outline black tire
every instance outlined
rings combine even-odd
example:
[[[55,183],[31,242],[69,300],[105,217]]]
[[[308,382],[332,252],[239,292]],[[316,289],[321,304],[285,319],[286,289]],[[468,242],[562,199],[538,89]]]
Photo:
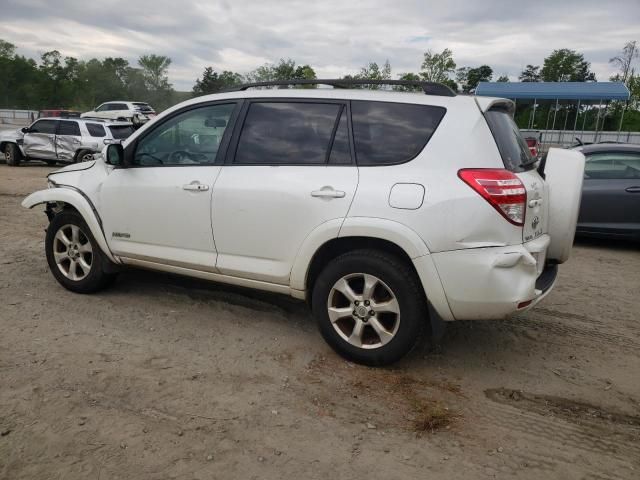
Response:
[[[96,292],[110,285],[115,279],[117,274],[113,272],[113,265],[100,249],[85,221],[80,214],[74,211],[63,211],[53,217],[47,230],[45,242],[45,249],[48,265],[53,275],[62,286],[71,291],[84,294]],[[75,226],[79,228],[81,235],[79,243],[83,240],[88,240],[92,249],[89,273],[81,279],[75,280],[67,277],[56,262],[54,255],[54,242],[57,232],[70,226]]]
[[[78,163],[86,161],[91,161],[88,159],[83,159],[84,156],[88,154],[92,154],[93,153],[91,150],[83,149],[77,152],[74,159],[74,163]],[[90,159],[93,160],[93,158]]]
[[[312,298],[312,310],[322,335],[329,345],[338,353],[349,360],[369,366],[380,366],[394,363],[410,352],[424,333],[428,325],[428,312],[425,294],[416,273],[411,266],[396,256],[377,250],[357,250],[343,254],[331,261],[318,276],[313,287]],[[375,348],[364,348],[353,345],[340,335],[329,318],[328,304],[333,287],[341,278],[359,274],[373,275],[385,285],[396,299],[399,306],[398,327],[390,341]]]
[[[19,166],[23,158],[23,156],[17,145],[13,143],[7,143],[4,149],[5,157],[7,165],[12,166]]]

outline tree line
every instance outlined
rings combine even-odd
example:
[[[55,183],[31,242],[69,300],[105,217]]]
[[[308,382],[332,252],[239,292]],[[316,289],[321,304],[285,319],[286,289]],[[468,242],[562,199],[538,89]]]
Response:
[[[109,57],[102,59],[79,60],[73,57],[64,57],[56,50],[45,52],[38,61],[17,54],[15,45],[0,39],[0,107],[37,109],[62,107],[88,110],[105,101],[116,99],[131,99],[149,102],[159,111],[189,97],[215,93],[242,83],[317,78],[315,70],[308,64],[299,65],[292,59],[281,59],[277,62],[264,64],[247,73],[228,71],[217,71],[211,66],[206,67],[201,76],[197,78],[191,92],[176,92],[167,77],[171,59],[165,56],[152,54],[141,56],[134,66],[122,57]],[[389,59],[380,65],[376,62],[367,63],[357,73],[340,77],[344,79],[369,79],[386,80],[394,78],[411,81],[428,81],[444,83],[457,92],[470,93],[483,81],[510,82],[507,74],[496,75],[492,67],[486,64],[458,66],[450,49],[439,52],[430,51],[424,52],[419,71],[393,74]],[[624,109],[625,113],[624,130],[640,130],[640,77],[635,68],[639,53],[637,41],[630,41],[610,61],[619,71],[608,80],[625,83],[631,92],[630,102],[612,102],[599,120],[602,124],[594,125],[595,118],[589,119],[590,106],[578,109],[573,105],[561,105],[553,113],[565,116],[555,128],[585,120],[585,128],[617,129]],[[517,77],[520,82],[576,82],[597,81],[596,76],[583,54],[571,49],[558,49],[551,52],[540,65],[528,64]],[[520,127],[544,128],[553,106],[549,105],[532,111],[533,105],[524,105],[517,110],[516,119]],[[395,86],[394,90],[415,90],[410,86]],[[384,86],[372,85],[363,88],[379,89]],[[314,88],[316,85],[304,85],[299,88]]]

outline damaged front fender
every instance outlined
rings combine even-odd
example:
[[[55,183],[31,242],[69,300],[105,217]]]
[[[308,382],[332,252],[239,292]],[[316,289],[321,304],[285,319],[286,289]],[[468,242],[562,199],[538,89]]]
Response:
[[[114,257],[109,248],[102,227],[100,217],[90,201],[80,190],[70,187],[58,187],[35,192],[25,198],[22,202],[23,207],[30,209],[39,204],[60,203],[67,204],[73,207],[80,213],[87,224],[94,238],[105,255],[114,263],[121,263],[118,259]]]

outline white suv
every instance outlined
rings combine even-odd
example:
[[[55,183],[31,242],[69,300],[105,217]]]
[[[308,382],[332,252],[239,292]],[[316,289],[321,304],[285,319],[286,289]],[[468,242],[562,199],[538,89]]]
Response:
[[[92,111],[81,114],[81,118],[101,118],[114,120],[127,121],[131,122],[136,126],[140,126],[156,116],[156,112],[148,103],[142,102],[118,101],[112,101],[101,104]]]
[[[50,223],[46,236],[46,256],[53,275],[65,288],[82,293],[94,292],[109,284],[123,264],[287,294],[309,302],[324,337],[335,350],[351,360],[372,365],[390,364],[408,352],[435,317],[446,321],[499,318],[529,309],[549,292],[555,281],[558,264],[568,259],[576,224],[584,166],[581,152],[553,149],[538,166],[513,121],[511,100],[456,95],[443,85],[423,83],[424,93],[335,89],[238,90],[191,99],[168,110],[120,144],[105,146],[104,161],[68,167],[49,175],[49,189],[33,193],[22,202],[27,209],[45,202]],[[342,88],[346,81],[314,80]]]

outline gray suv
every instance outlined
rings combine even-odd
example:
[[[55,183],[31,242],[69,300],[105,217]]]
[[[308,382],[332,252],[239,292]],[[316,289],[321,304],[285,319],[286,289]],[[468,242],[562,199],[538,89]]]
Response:
[[[133,124],[127,122],[85,118],[79,119],[41,118],[29,126],[18,130],[0,133],[0,149],[4,154],[7,164],[13,166],[18,166],[22,161],[35,160],[41,160],[52,166],[55,162],[72,163],[93,159],[94,154],[101,151],[104,145],[104,140],[119,139],[127,138],[134,130]]]

